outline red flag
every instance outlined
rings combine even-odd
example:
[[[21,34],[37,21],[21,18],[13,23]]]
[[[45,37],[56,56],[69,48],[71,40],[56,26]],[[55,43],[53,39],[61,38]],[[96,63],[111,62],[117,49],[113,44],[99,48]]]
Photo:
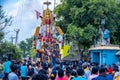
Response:
[[[36,15],[37,20],[39,18],[41,13],[36,10],[35,9]]]

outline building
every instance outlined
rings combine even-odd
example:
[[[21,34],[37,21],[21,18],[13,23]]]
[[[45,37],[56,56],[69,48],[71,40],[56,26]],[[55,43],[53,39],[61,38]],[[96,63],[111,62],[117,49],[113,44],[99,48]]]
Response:
[[[114,63],[117,63],[120,58],[120,46],[115,45],[112,45],[108,46],[91,46],[89,49],[91,58],[91,62],[100,63],[98,64],[102,65],[106,63],[108,65],[110,65]]]

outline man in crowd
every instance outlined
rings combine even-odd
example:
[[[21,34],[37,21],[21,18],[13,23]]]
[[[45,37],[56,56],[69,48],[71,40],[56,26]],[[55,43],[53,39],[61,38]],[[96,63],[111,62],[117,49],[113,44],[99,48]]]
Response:
[[[21,67],[21,74],[22,80],[27,80],[28,76],[27,78],[28,74],[27,76],[28,70],[26,64],[27,63],[23,63],[23,65]]]
[[[18,70],[17,65],[11,64],[10,69],[11,67],[11,71],[8,76],[8,80],[19,80],[19,79],[16,73],[17,73],[17,68]]]
[[[94,67],[93,67],[91,72],[93,73],[89,76],[88,80],[92,80],[94,78],[98,76],[98,68]]]
[[[78,76],[72,79],[73,80],[87,80],[84,76],[83,78],[84,74],[84,70],[82,69],[78,69],[77,72]]]
[[[99,69],[99,73],[98,77],[91,79],[94,80],[107,80],[106,75],[106,71],[107,73],[106,68],[102,67]]]
[[[4,64],[4,69],[3,70],[5,75],[4,80],[7,80],[8,78],[8,74],[9,74],[11,70],[10,68],[11,62],[9,58],[7,61],[6,59],[6,62]]]

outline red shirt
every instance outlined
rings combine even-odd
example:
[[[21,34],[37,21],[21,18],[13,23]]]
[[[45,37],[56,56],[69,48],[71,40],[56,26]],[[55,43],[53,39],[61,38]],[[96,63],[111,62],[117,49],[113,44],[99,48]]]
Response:
[[[112,68],[108,68],[108,73],[111,74],[113,70]]]
[[[62,78],[59,77],[54,80],[64,80],[63,76]]]
[[[29,66],[27,67],[28,71],[30,71],[30,67]]]
[[[64,80],[68,80],[70,79],[66,76],[64,76]]]

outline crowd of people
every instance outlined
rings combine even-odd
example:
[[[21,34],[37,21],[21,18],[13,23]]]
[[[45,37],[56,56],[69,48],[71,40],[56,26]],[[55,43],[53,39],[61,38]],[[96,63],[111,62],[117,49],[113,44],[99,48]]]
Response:
[[[24,60],[23,62],[19,61],[11,61],[8,59],[2,64],[1,62],[0,66],[0,77],[4,80],[120,80],[120,64],[106,65],[100,65],[96,63],[92,63],[85,61],[65,61],[57,62],[56,65],[52,65],[52,63],[42,62],[33,62]],[[2,73],[3,75],[2,77],[1,75]],[[3,69],[2,67],[3,65]]]

